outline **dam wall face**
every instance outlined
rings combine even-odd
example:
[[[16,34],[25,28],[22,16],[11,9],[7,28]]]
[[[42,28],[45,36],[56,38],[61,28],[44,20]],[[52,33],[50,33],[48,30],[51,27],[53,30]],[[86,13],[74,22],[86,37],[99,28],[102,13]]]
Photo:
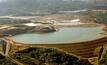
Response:
[[[65,51],[66,52],[74,54],[78,56],[80,56],[86,58],[95,57],[97,56],[93,53],[95,53],[95,49],[100,46],[107,44],[107,37],[105,37],[103,38],[91,41],[84,42],[76,43],[72,43],[58,44],[27,44],[28,48],[30,46],[34,46],[38,47],[36,46],[41,47],[48,47],[57,48]],[[26,45],[25,43],[24,45]]]

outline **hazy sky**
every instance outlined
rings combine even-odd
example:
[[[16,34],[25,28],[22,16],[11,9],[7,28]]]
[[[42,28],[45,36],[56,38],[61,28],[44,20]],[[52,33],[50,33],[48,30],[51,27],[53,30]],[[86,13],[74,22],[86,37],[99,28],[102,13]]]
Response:
[[[89,0],[77,0],[78,1],[91,1]],[[0,0],[0,2],[3,2],[7,0],[5,0]],[[64,1],[68,1],[70,0],[66,0]],[[76,0],[72,0],[72,1],[76,1]],[[92,1],[93,1],[94,0],[92,0]]]
[[[96,0],[72,0],[73,1],[94,1]],[[95,1],[101,2],[107,2],[107,0],[98,0]],[[0,2],[4,2],[8,0],[0,0]],[[70,0],[62,0],[65,1],[72,1]]]
[[[0,2],[5,2],[7,0],[0,0]]]
[[[1,1],[3,0],[0,0]]]

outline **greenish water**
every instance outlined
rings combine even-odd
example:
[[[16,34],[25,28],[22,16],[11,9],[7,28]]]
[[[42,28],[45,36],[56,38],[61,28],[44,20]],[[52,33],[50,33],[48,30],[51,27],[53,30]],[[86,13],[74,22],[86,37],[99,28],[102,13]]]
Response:
[[[46,44],[44,43],[48,44],[52,44],[50,43],[55,44],[59,43],[57,44],[68,43],[73,43],[78,42],[89,41],[104,37],[104,35],[99,34],[104,32],[102,31],[101,27],[85,27],[87,28],[79,27],[73,27],[71,28],[61,28],[59,31],[51,33],[42,34],[32,33],[28,34],[24,34],[13,36],[13,40],[19,42],[25,43],[28,44],[28,43],[33,44]]]

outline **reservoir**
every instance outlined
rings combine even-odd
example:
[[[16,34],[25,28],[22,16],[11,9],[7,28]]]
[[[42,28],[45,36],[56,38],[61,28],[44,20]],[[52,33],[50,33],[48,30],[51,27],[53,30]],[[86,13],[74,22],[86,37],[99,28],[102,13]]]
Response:
[[[14,40],[14,41],[23,43],[28,44],[59,44],[70,43],[74,43],[88,41],[94,40],[104,37],[105,35],[100,34],[104,32],[104,30],[103,32],[101,27],[72,27],[70,28],[60,28],[59,31],[54,32],[50,33],[38,34],[40,33],[31,33],[16,35],[11,38]]]

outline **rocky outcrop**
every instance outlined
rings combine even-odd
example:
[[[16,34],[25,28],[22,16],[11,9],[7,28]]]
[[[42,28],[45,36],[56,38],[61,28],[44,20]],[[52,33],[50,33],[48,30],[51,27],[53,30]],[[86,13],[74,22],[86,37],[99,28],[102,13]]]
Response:
[[[107,65],[107,46],[104,46],[100,48],[98,55],[99,56],[98,59],[98,64],[101,65]]]

